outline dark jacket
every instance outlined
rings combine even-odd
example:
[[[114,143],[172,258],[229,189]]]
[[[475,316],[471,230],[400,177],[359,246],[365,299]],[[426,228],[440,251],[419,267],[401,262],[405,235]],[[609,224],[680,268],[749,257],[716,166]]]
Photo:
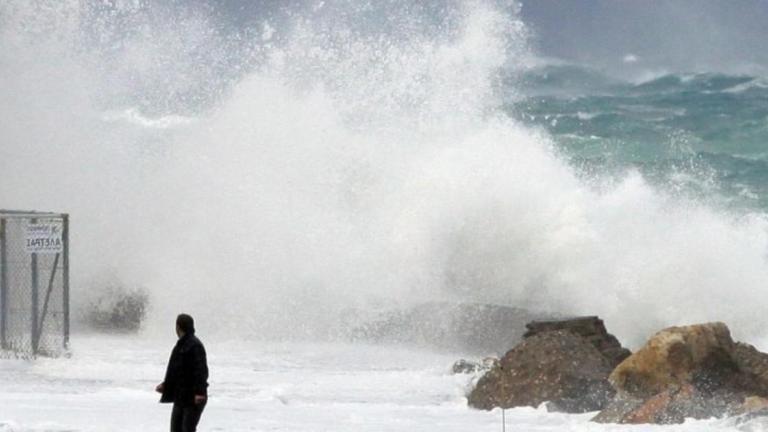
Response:
[[[207,395],[208,380],[208,371],[205,348],[201,342],[192,332],[180,337],[173,349],[168,363],[161,400],[162,403],[177,403],[185,405],[194,405],[194,395]]]

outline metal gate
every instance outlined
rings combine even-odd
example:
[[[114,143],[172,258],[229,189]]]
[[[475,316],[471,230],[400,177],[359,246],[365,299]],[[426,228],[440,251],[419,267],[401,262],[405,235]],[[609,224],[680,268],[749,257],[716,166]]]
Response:
[[[0,347],[4,355],[29,356],[56,356],[66,352],[69,342],[70,325],[69,306],[69,219],[67,214],[0,210]]]

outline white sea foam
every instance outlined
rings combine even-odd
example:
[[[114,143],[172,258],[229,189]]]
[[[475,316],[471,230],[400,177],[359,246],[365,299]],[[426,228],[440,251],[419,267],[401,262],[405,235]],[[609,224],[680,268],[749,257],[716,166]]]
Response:
[[[749,90],[756,89],[764,89],[768,88],[768,81],[764,78],[759,77],[723,90],[723,92],[728,93],[742,93]]]
[[[600,112],[588,113],[579,111],[578,113],[577,111],[576,117],[580,120],[591,120],[600,115],[605,114]]]
[[[200,429],[236,431],[268,430],[282,432],[330,430],[344,432],[376,431],[381,432],[409,430],[431,432],[499,431],[503,427],[501,410],[485,411],[468,408],[464,394],[473,376],[448,372],[455,357],[385,346],[281,343],[254,344],[214,342],[203,336],[209,356],[210,379],[209,400],[201,420]],[[170,331],[166,338],[156,340],[120,337],[79,337],[77,350],[71,359],[43,360],[31,364],[23,361],[4,361],[0,363],[0,404],[0,431],[68,431],[99,432],[106,430],[117,432],[159,430],[168,424],[171,406],[157,403],[158,395],[152,390],[164,373],[165,361],[173,342]],[[588,422],[594,413],[575,415],[549,413],[543,407],[505,410],[506,430],[545,431],[650,431],[759,431],[767,425],[761,418],[740,425],[732,420],[689,420],[681,425],[603,425]]]

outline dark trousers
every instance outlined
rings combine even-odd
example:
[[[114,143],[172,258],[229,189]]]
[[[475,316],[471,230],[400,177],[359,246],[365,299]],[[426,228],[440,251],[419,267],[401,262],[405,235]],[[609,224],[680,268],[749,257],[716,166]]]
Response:
[[[177,403],[174,403],[171,418],[171,423],[170,432],[195,432],[199,421],[205,406],[205,403],[194,405],[185,405]]]

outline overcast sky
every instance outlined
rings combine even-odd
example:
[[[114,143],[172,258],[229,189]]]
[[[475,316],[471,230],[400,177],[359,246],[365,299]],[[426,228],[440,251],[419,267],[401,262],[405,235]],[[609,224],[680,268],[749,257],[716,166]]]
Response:
[[[541,54],[609,68],[620,68],[626,54],[634,54],[638,59],[637,65],[682,70],[710,70],[741,71],[753,67],[764,68],[768,63],[768,0],[522,0],[522,13],[525,21],[534,30],[536,37],[534,43]]]

